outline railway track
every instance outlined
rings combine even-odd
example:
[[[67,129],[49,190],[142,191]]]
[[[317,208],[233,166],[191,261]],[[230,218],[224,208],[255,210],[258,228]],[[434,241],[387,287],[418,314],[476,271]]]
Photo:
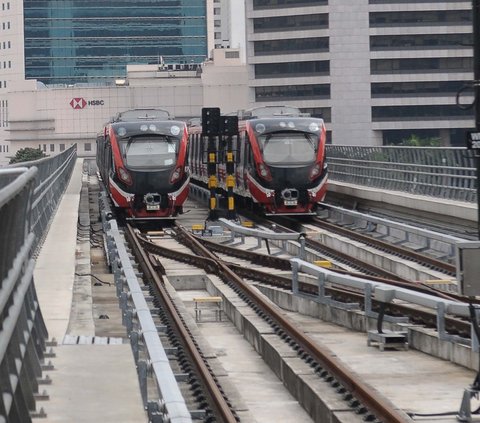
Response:
[[[253,270],[249,269],[250,273],[246,274],[237,267],[224,262],[217,257],[204,245],[186,231],[177,227],[175,231],[175,238],[192,250],[193,254],[183,252],[176,249],[166,248],[151,242],[144,236],[137,236],[137,244],[147,251],[146,257],[153,255],[168,258],[201,267],[208,273],[216,274],[242,298],[264,321],[270,325],[279,338],[288,344],[305,363],[313,369],[321,381],[327,382],[359,413],[363,415],[367,421],[402,422],[409,421],[405,413],[399,411],[387,400],[374,392],[337,359],[321,346],[314,342],[297,327],[284,317],[283,313],[240,276],[236,272],[242,273],[249,277],[265,277],[252,274]],[[214,392],[215,388],[208,388],[209,394]],[[217,404],[214,408],[218,411],[222,408]],[[221,397],[211,402],[221,402]],[[279,265],[281,260],[273,260]],[[161,268],[157,266],[157,271],[161,272]],[[155,270],[153,265],[151,272]],[[206,382],[201,382],[206,386]]]
[[[190,390],[197,405],[199,413],[205,421],[242,421],[214,372],[203,355],[202,351],[174,303],[168,305],[169,292],[162,288],[165,284],[161,276],[166,272],[162,265],[163,257],[203,269],[209,274],[216,274],[269,326],[281,342],[288,346],[305,365],[312,369],[320,382],[329,385],[344,401],[347,407],[368,421],[386,422],[411,421],[407,414],[395,407],[386,398],[382,398],[338,360],[325,348],[308,338],[298,326],[261,294],[256,287],[260,284],[288,291],[292,289],[289,260],[271,255],[259,254],[213,242],[214,238],[196,237],[180,227],[176,227],[169,232],[181,243],[188,246],[189,254],[180,248],[163,247],[152,242],[148,237],[130,229],[128,237],[139,253],[142,271],[155,289],[151,289],[156,307],[162,310],[162,322],[169,326],[168,333],[176,332],[171,343],[180,352],[182,369],[189,377]],[[403,304],[391,304],[385,313],[395,316],[408,316],[409,320],[430,327],[435,327],[436,319],[435,315],[424,310],[415,310]],[[462,300],[420,284],[369,275],[368,278],[390,283],[453,300]],[[356,302],[363,306],[361,293],[328,287],[326,292],[336,301],[348,303]],[[468,338],[470,325],[464,321],[452,317],[447,319],[447,331]],[[302,295],[314,298],[319,292],[315,283],[301,282],[299,286]],[[231,257],[237,257],[253,264],[235,264]],[[255,270],[255,265],[263,268],[267,267],[267,271]],[[169,317],[176,312],[178,317]],[[338,268],[338,272],[349,273]],[[374,302],[375,309],[380,306]]]

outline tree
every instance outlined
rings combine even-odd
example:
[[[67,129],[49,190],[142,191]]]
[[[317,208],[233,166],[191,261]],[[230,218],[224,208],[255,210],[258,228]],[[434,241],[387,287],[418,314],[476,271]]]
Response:
[[[32,148],[27,148],[29,147],[18,150],[13,158],[11,158],[9,163],[12,164],[23,162],[32,161],[47,157],[43,151],[39,148],[38,149]]]
[[[413,134],[408,138],[406,138],[402,140],[400,144],[397,145],[402,146],[406,146],[427,147],[437,147],[441,146],[441,141],[439,138],[431,137],[422,138],[414,134]]]

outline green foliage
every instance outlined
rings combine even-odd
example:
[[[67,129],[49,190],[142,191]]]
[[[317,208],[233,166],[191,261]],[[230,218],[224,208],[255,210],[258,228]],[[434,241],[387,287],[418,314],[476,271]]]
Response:
[[[414,134],[413,134],[408,138],[404,139],[397,145],[402,146],[427,147],[437,147],[441,146],[441,140],[438,138],[432,137],[422,138]]]
[[[40,149],[28,148],[29,147],[18,150],[13,158],[11,158],[9,163],[12,164],[23,162],[32,161],[47,157],[44,152]]]

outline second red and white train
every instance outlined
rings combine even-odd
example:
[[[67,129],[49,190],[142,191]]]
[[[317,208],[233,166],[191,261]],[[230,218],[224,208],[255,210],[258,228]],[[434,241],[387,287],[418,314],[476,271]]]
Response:
[[[236,200],[256,206],[268,215],[305,215],[314,214],[318,204],[325,197],[327,188],[327,164],[325,156],[326,128],[323,119],[302,115],[297,108],[285,107],[262,107],[250,111],[246,117],[239,121],[238,135],[232,138],[233,145],[232,149],[235,157],[235,182],[233,190]],[[207,188],[209,179],[206,157],[207,142],[200,126],[190,126],[189,131],[189,165],[192,172],[192,181]],[[227,177],[225,164],[220,159],[217,168],[218,189],[225,195],[227,191]],[[215,136],[215,143],[218,157],[222,158],[226,153],[226,141],[224,136]]]

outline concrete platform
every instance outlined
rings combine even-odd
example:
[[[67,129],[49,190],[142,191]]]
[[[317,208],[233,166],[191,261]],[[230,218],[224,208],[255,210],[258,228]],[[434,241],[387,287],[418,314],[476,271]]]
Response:
[[[337,181],[329,180],[327,189],[331,192],[339,193],[372,201],[384,203],[426,212],[431,212],[439,215],[443,215],[461,219],[468,221],[477,221],[477,204],[450,200],[433,197],[415,195],[399,191],[385,191],[381,189],[362,186]]]
[[[49,397],[47,401],[37,403],[37,409],[43,408],[47,416],[41,419],[41,423],[58,422],[92,422],[97,421],[117,423],[148,422],[143,406],[133,357],[129,343],[119,343],[118,332],[111,336],[116,336],[115,342],[103,345],[95,343],[95,326],[90,277],[84,278],[83,285],[74,285],[77,261],[84,253],[77,243],[77,224],[79,217],[79,207],[88,208],[88,204],[80,204],[81,181],[86,177],[83,173],[83,160],[79,159],[76,164],[73,175],[57,211],[36,263],[34,279],[41,309],[51,340],[55,339],[59,345],[53,347],[54,357],[48,359],[53,366],[53,370],[44,372],[44,377],[48,375],[52,382],[44,388]],[[76,336],[88,343],[91,338],[92,343],[67,345]],[[108,336],[108,332],[103,329],[101,336]],[[71,316],[74,316],[75,324],[71,324]],[[89,200],[82,198],[82,203]]]

